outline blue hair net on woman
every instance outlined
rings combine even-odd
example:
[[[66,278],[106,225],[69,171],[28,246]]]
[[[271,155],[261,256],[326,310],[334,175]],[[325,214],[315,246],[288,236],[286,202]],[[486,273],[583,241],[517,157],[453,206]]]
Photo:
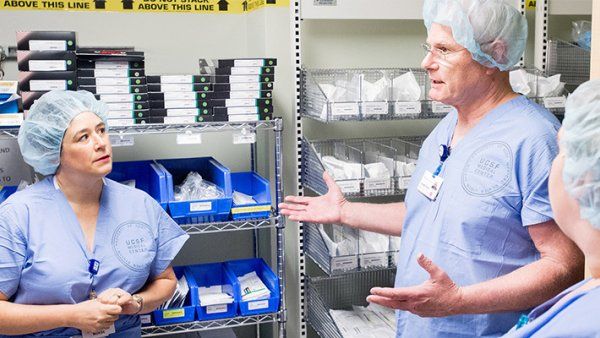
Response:
[[[528,32],[526,19],[517,9],[501,0],[425,0],[423,12],[424,21],[428,31],[434,23],[450,27],[455,40],[472,54],[473,59],[483,65],[492,68],[497,67],[502,71],[506,71],[518,63],[525,50]]]
[[[586,82],[580,86],[567,99],[560,143],[565,152],[565,159],[563,173],[563,178],[567,192],[577,200],[580,207],[580,216],[588,221],[596,228],[600,230],[600,79]]]
[[[83,112],[93,112],[107,124],[107,105],[97,100],[92,93],[84,91],[51,91],[41,96],[32,106],[19,130],[18,139],[19,146],[25,162],[32,166],[36,172],[45,175],[55,174],[60,162],[60,154],[63,137],[73,118]]]

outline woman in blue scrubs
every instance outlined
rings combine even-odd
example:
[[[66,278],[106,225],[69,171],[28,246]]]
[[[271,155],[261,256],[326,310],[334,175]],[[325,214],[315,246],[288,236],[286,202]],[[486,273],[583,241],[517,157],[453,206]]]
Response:
[[[505,337],[600,337],[600,80],[594,80],[581,85],[567,100],[565,118],[559,135],[560,151],[553,164],[549,179],[550,199],[555,218],[562,231],[579,246],[585,255],[592,277],[577,284],[535,309],[527,315],[523,315],[516,326]]]
[[[88,92],[54,91],[43,95],[32,107],[19,132],[18,142],[25,161],[46,178],[30,187],[14,194],[0,205],[0,335],[26,337],[137,337],[141,335],[139,314],[151,312],[172,295],[176,286],[176,278],[170,264],[189,236],[167,215],[157,202],[145,193],[105,178],[112,168],[112,150],[107,132],[107,107]]]

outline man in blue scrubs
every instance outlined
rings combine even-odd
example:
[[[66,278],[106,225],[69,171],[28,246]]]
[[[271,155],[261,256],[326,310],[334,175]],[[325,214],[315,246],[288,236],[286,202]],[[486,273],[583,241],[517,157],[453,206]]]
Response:
[[[518,319],[520,311],[539,305],[582,278],[582,254],[554,223],[548,197],[547,182],[551,163],[558,151],[555,138],[560,123],[549,112],[514,92],[510,86],[508,70],[517,64],[525,48],[527,33],[526,21],[516,9],[499,0],[425,0],[424,17],[428,33],[425,58],[422,64],[431,79],[429,97],[456,108],[442,120],[424,142],[404,203],[382,204],[350,203],[328,175],[323,175],[330,189],[326,195],[314,198],[289,196],[281,206],[282,212],[292,220],[322,223],[341,223],[354,228],[402,237],[397,269],[395,288],[374,288],[367,301],[398,309],[397,337],[497,337],[508,331]]]

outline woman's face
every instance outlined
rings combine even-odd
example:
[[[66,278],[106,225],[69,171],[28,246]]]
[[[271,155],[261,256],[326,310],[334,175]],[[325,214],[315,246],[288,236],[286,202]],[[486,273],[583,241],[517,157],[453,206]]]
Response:
[[[427,42],[434,51],[427,54],[422,62],[422,66],[428,73],[431,81],[429,94],[430,99],[454,106],[458,106],[472,100],[477,94],[477,89],[486,75],[491,70],[472,59],[471,53],[462,46],[457,43],[453,36],[451,28],[434,23],[429,30],[428,35]],[[442,55],[440,51],[447,53],[446,55]]]
[[[95,114],[90,112],[84,112],[74,117],[65,133],[63,140],[60,162],[60,171],[88,176],[103,177],[107,175],[112,169],[112,148],[109,141],[104,122]]]

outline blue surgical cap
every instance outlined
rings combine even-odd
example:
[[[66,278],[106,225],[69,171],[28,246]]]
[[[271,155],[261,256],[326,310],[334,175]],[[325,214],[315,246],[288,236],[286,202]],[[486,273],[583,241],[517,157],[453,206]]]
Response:
[[[560,143],[565,153],[565,159],[563,173],[563,178],[567,192],[578,201],[581,218],[587,220],[596,228],[600,230],[600,79],[586,82],[580,86],[568,97],[565,108],[566,112],[564,118]]]
[[[108,110],[107,105],[95,99],[94,94],[84,91],[51,91],[41,96],[32,106],[19,130],[18,139],[19,146],[25,162],[32,166],[36,172],[45,175],[55,174],[60,162],[60,154],[63,137],[73,118],[84,112],[93,112],[106,123]]]
[[[451,28],[454,39],[471,53],[474,60],[485,66],[492,68],[496,67],[502,71],[506,71],[517,64],[525,51],[528,32],[526,18],[514,7],[501,0],[425,0],[423,13],[426,29],[430,31],[432,24],[436,23]]]

